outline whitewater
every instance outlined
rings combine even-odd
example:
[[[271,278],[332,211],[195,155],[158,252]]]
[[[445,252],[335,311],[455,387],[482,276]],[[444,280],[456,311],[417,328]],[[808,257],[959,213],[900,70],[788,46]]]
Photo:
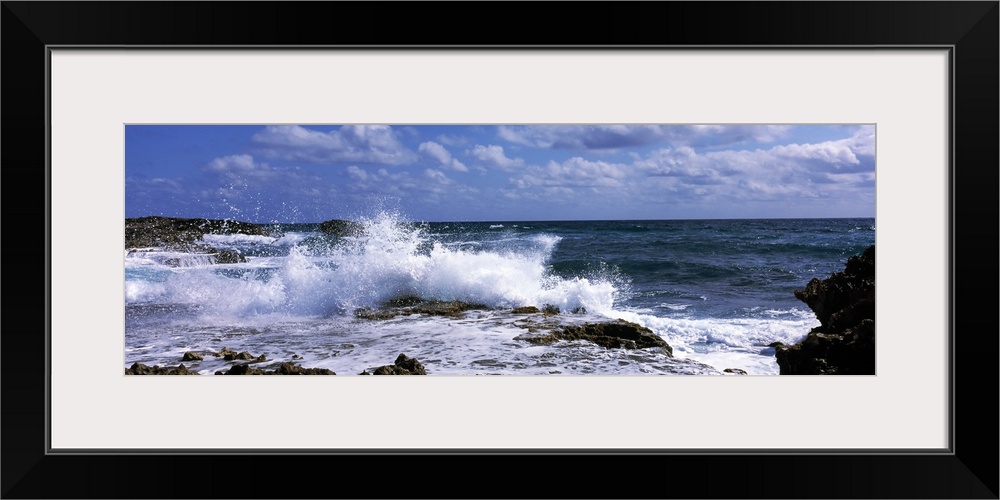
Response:
[[[269,235],[205,234],[198,243],[242,256],[245,262],[220,264],[217,254],[152,247],[125,249],[125,340],[123,365],[177,366],[186,352],[213,353],[225,349],[266,356],[261,368],[288,361],[352,376],[393,362],[401,352],[422,362],[429,375],[716,375],[742,371],[752,375],[778,374],[771,342],[795,343],[819,324],[810,310],[794,298],[794,290],[843,267],[847,258],[874,242],[874,219],[826,219],[727,221],[555,221],[415,222],[394,211],[358,218],[361,230],[349,236],[334,236],[309,223],[264,225]],[[608,349],[583,340],[540,345],[524,341],[522,336],[570,325],[620,320],[639,324],[663,338],[673,349],[673,357],[655,349]],[[392,302],[455,301],[474,306],[456,316],[399,315],[386,319],[368,319],[357,311],[385,309]],[[206,376],[240,362],[207,355],[201,360],[183,361],[188,368]],[[515,308],[536,307],[539,312],[515,313]]]

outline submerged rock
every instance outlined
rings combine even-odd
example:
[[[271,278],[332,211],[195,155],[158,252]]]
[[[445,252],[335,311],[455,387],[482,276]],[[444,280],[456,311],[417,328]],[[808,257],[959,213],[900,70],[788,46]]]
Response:
[[[844,272],[835,272],[825,280],[813,279],[807,284],[805,289],[795,291],[795,296],[809,306],[814,312],[821,325],[810,331],[805,339],[795,345],[774,344],[776,358],[781,374],[832,374],[875,375],[875,246],[871,245],[859,256],[853,256],[847,261]]]
[[[515,340],[521,340],[540,345],[548,345],[560,340],[585,340],[607,348],[641,349],[657,347],[662,349],[667,355],[672,357],[672,348],[664,339],[647,328],[640,325],[622,320],[616,322],[598,323],[587,323],[582,325],[566,326],[541,335],[522,335],[515,337]]]
[[[373,370],[372,375],[427,375],[426,371],[423,365],[417,359],[408,357],[404,354],[400,354],[396,359],[393,365],[384,365]],[[361,374],[367,374],[365,371]]]

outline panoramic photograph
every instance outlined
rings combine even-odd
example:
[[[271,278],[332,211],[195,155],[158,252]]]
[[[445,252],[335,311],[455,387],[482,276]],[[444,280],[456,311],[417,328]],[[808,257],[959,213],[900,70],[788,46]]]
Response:
[[[507,124],[492,125],[352,124],[160,125],[125,125],[124,316],[124,375],[516,375],[587,376],[710,375],[722,376],[875,375],[876,129],[872,124]]]

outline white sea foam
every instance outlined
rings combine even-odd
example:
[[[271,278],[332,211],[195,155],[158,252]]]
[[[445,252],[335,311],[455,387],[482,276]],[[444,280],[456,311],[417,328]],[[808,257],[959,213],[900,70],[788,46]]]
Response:
[[[585,276],[562,278],[552,276],[545,264],[561,239],[556,236],[540,234],[489,245],[488,249],[476,250],[444,245],[390,213],[384,213],[361,221],[365,231],[356,236],[341,239],[336,246],[321,249],[293,246],[285,257],[251,258],[249,263],[226,266],[229,271],[244,270],[240,273],[222,272],[217,265],[171,273],[159,287],[156,296],[166,301],[200,306],[207,313],[230,316],[277,313],[326,316],[351,313],[355,308],[376,306],[390,299],[403,296],[416,296],[430,300],[455,300],[486,305],[495,308],[550,304],[566,310],[583,308],[595,312],[611,310],[623,284],[614,282],[613,276]],[[166,256],[147,254],[143,263],[168,264]],[[127,296],[137,300],[150,299],[150,293],[141,292],[137,291]],[[233,242],[246,240],[225,238],[212,241]]]
[[[279,238],[260,235],[232,234],[206,234],[202,236],[202,241],[208,244],[233,246],[238,245],[254,244],[259,245],[273,245]]]

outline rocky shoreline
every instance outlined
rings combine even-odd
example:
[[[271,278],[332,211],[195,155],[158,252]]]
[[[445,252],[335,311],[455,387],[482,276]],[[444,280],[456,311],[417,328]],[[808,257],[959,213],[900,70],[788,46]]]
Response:
[[[827,280],[812,279],[803,290],[796,290],[794,295],[814,311],[821,325],[809,332],[805,339],[794,345],[772,343],[781,374],[875,374],[875,333],[874,244],[862,254],[849,259],[843,272],[833,273]],[[552,317],[562,314],[557,307],[543,304],[515,308],[509,311],[511,315],[525,316],[512,324],[528,331],[512,340],[526,344],[549,345],[559,342],[585,341],[608,349],[655,349],[672,358],[674,350],[664,339],[647,328],[623,320],[572,324]],[[238,253],[214,249],[203,242],[205,234],[280,237],[259,225],[240,221],[150,216],[125,220],[125,246],[127,251],[145,251],[153,248],[171,251],[210,255],[213,264],[246,262],[246,258]],[[176,366],[147,366],[137,362],[124,371],[128,375],[182,375],[199,374],[191,369],[208,355],[230,362],[245,361],[213,373],[231,375],[336,375],[331,369],[302,367],[294,362],[297,356],[284,360],[269,360],[262,354],[258,356],[224,348],[215,352],[186,352]],[[375,308],[356,309],[353,316],[358,320],[381,321],[409,315],[420,315],[460,318],[469,311],[490,309],[486,305],[454,301],[425,300],[419,297],[402,296]],[[421,362],[401,353],[392,364],[362,370],[360,374],[427,374]],[[364,229],[358,222],[335,219],[319,223],[320,232],[337,237],[356,236]],[[746,374],[744,370],[728,368],[721,373]]]
[[[214,248],[201,241],[202,237],[207,234],[225,235],[238,234],[261,236],[274,236],[258,225],[241,221],[151,216],[136,218],[125,218],[125,250],[130,252],[139,252],[152,248],[164,250],[207,255],[214,264],[246,263],[246,258],[238,253]]]
[[[538,318],[526,317],[515,322],[514,326],[527,330],[525,334],[516,336],[512,340],[533,345],[551,345],[557,342],[585,341],[608,349],[654,350],[672,358],[674,350],[668,343],[649,329],[637,324],[623,320],[574,324],[564,324],[552,317],[559,313],[547,312],[534,307],[512,309],[512,315],[536,314]],[[268,359],[265,354],[256,355],[246,351],[238,352],[225,346],[217,351],[187,351],[180,357],[181,364],[174,366],[149,366],[137,362],[125,370],[125,375],[199,375],[195,367],[208,357],[235,363],[227,369],[214,370],[214,375],[337,375],[332,370],[321,368],[305,368],[293,362],[301,356],[293,355],[291,361]],[[459,302],[423,301],[414,304],[409,298],[404,306],[395,301],[378,310],[365,309],[356,311],[356,316],[361,320],[384,321],[402,315],[417,314],[458,318],[463,312],[482,309],[482,305]],[[427,375],[426,369],[420,361],[401,352],[393,363],[361,371],[359,375]],[[263,367],[255,366],[267,362],[272,364]]]
[[[776,360],[782,375],[836,374],[841,375],[874,375],[876,366],[875,335],[875,246],[871,245],[861,255],[849,257],[843,272],[836,272],[824,280],[813,278],[804,289],[795,291],[795,296],[813,310],[821,325],[811,330],[805,339],[794,345],[774,343]]]

